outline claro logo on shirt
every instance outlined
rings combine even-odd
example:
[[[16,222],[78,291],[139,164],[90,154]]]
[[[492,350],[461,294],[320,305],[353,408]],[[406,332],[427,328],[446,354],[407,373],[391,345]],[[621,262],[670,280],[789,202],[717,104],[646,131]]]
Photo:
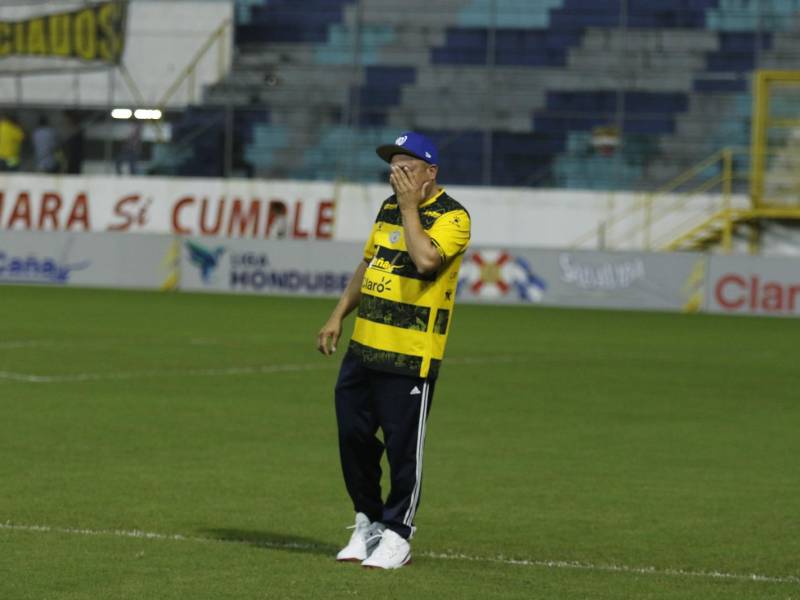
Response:
[[[361,288],[364,290],[377,293],[382,293],[386,291],[391,291],[391,280],[383,277],[382,276],[380,282],[374,281],[370,279],[366,278],[363,279]]]

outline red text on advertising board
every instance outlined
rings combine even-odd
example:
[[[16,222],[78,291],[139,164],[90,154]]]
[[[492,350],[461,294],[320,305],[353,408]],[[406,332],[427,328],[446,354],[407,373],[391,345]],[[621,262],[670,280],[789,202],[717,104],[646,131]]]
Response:
[[[44,192],[40,194],[33,194],[27,191],[21,191],[15,195],[5,196],[4,192],[0,191],[0,229],[19,230],[67,231],[76,230],[90,231],[90,223],[88,199],[86,192],[80,192],[72,198],[64,197],[60,194],[55,192]]]
[[[124,232],[136,227],[141,228],[145,228],[148,222],[148,209],[152,203],[152,199],[143,200],[140,194],[133,194],[122,197],[118,200],[114,207],[114,217],[119,219],[118,222],[109,224],[107,229],[110,231],[117,231]]]
[[[220,198],[217,202],[189,195],[179,199],[172,208],[171,222],[172,232],[177,234],[260,238],[331,239],[333,235],[334,209],[334,202],[328,200],[317,202],[316,212],[310,216],[312,220],[310,229],[304,228],[303,210],[311,204],[298,200],[291,204],[279,199],[273,199],[267,202],[256,199],[245,201],[238,198]]]
[[[726,310],[735,311],[751,311],[771,313],[795,313],[800,307],[800,282],[788,284],[782,282],[770,281],[762,282],[758,275],[751,275],[747,277],[737,274],[728,273],[718,279],[714,287],[714,295],[718,304]]]

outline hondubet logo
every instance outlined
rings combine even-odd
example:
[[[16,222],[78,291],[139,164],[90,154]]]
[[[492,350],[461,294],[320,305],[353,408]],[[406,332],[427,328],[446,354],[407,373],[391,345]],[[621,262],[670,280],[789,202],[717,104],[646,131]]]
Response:
[[[19,283],[34,283],[65,284],[69,282],[70,275],[74,271],[85,269],[92,263],[88,260],[74,263],[67,263],[65,259],[60,260],[53,257],[41,257],[31,254],[24,256],[16,256],[0,250],[0,281]]]
[[[400,136],[395,140],[395,144],[400,146],[404,145],[408,138],[408,136]]]
[[[186,246],[190,254],[190,262],[199,269],[202,281],[206,284],[210,283],[213,272],[218,266],[220,257],[225,253],[224,247],[219,247],[211,249],[196,243],[186,240]]]
[[[534,272],[529,262],[525,258],[513,255],[505,251],[486,250],[472,253],[463,263],[458,284],[458,294],[475,296],[488,299],[515,296],[525,302],[541,302],[548,284]]]

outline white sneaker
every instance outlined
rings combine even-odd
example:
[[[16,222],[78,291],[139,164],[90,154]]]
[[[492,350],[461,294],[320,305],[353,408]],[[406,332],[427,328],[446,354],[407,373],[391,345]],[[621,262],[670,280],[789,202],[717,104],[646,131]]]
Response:
[[[383,524],[379,522],[371,523],[368,517],[362,513],[356,513],[355,524],[348,529],[355,529],[348,543],[337,555],[336,559],[339,561],[347,561],[360,562],[368,558],[378,545],[380,541],[384,528]]]
[[[396,569],[401,567],[410,562],[411,558],[411,554],[410,545],[408,541],[395,532],[389,529],[385,529],[381,537],[380,542],[375,550],[371,553],[369,557],[362,561],[362,566],[371,568]]]

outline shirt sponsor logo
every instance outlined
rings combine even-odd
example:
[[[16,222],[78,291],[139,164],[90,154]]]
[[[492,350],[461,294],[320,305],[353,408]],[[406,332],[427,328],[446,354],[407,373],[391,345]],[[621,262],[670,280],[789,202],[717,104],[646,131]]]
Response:
[[[398,266],[385,259],[376,256],[372,260],[370,264],[370,268],[373,268],[391,273]]]
[[[381,277],[380,281],[375,281],[365,277],[362,282],[362,290],[364,290],[381,294],[385,292],[391,291],[391,280],[387,278]]]

